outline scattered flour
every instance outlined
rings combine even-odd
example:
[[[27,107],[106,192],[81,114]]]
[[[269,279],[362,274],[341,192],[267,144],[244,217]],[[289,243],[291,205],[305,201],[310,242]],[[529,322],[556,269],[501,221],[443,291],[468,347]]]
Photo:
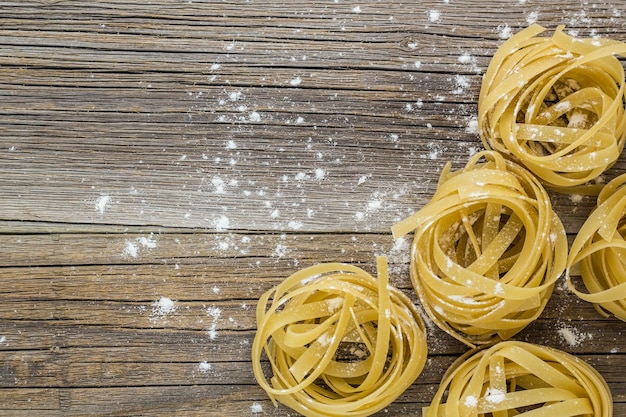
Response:
[[[238,91],[234,92],[231,92],[229,95],[229,100],[234,102],[235,101],[240,100],[243,96],[242,92]]]
[[[458,61],[463,64],[471,64],[474,58],[468,53],[464,53],[458,57]]]
[[[143,247],[148,249],[152,249],[156,248],[157,245],[157,241],[152,236],[148,237],[141,237],[137,238],[138,243]]]
[[[208,330],[208,333],[211,340],[215,340],[218,336],[217,329],[218,320],[220,319],[222,312],[220,308],[215,306],[211,306],[206,309],[207,315],[212,318],[212,322]]]
[[[104,214],[105,211],[110,204],[111,202],[111,196],[107,195],[103,195],[96,199],[95,205],[95,209],[100,215]]]
[[[464,401],[465,406],[470,407],[476,407],[478,403],[478,399],[474,396],[470,395],[465,398],[465,403]]]
[[[123,251],[122,254],[123,257],[128,257],[137,258],[138,256],[139,251],[139,247],[133,242],[129,240],[125,241],[125,246]]]
[[[205,361],[201,361],[198,366],[198,370],[202,373],[206,373],[212,369],[212,365],[209,363]]]
[[[298,221],[293,220],[288,222],[288,226],[290,229],[297,230],[301,229],[303,227],[303,223]]]
[[[298,76],[288,82],[292,86],[299,86],[302,82],[302,81],[301,77]]]
[[[213,221],[213,227],[214,227],[216,231],[221,232],[226,230],[230,228],[230,221],[228,217],[223,215]]]
[[[260,122],[261,120],[261,116],[258,112],[254,111],[250,113],[248,118],[250,122]]]
[[[323,180],[326,176],[326,172],[324,169],[318,168],[314,170],[315,178],[318,180]]]
[[[282,258],[286,256],[289,250],[287,246],[280,243],[278,244],[277,244],[272,254],[273,257]]]
[[[217,194],[224,194],[225,192],[225,183],[223,179],[217,176],[216,176],[212,178],[211,182],[214,188],[214,192]]]
[[[370,200],[367,205],[367,211],[370,212],[376,211],[379,210],[382,206],[382,201],[377,199],[373,200]]]
[[[388,258],[390,263],[398,263],[396,264],[404,263],[408,263],[410,260],[410,249],[411,241],[404,237],[400,237],[394,241],[393,245],[388,253]]]
[[[454,76],[456,87],[456,89],[451,93],[456,94],[464,94],[469,86],[469,81],[468,77],[463,75],[458,74]]]
[[[531,11],[526,17],[526,23],[527,21],[528,25],[531,25],[537,22],[539,18],[539,12],[537,11]]]
[[[432,23],[436,23],[440,22],[441,18],[441,12],[437,10],[430,10],[428,13],[428,17],[430,22]]]
[[[570,196],[570,200],[574,203],[579,203],[583,201],[584,197],[585,196],[577,194],[573,194],[571,195]]]
[[[578,346],[587,339],[591,339],[592,335],[588,333],[582,333],[576,329],[568,326],[564,326],[558,330],[558,333],[571,347]]]
[[[261,413],[263,412],[263,408],[262,404],[258,403],[259,402],[255,402],[251,405],[250,409],[252,413]]]
[[[485,398],[489,403],[493,404],[497,404],[502,402],[505,400],[506,394],[504,391],[497,389],[492,388],[488,388],[486,393]]]
[[[477,301],[471,298],[463,296],[456,295],[453,295],[449,296],[450,299],[459,303],[466,304],[477,304]]]
[[[499,33],[499,38],[504,40],[510,38],[512,35],[512,30],[509,26],[508,24],[502,24],[497,27],[497,29]]]
[[[169,314],[175,312],[177,308],[175,301],[167,297],[162,296],[161,298],[157,300],[152,304],[152,308],[150,316],[150,320],[154,321],[160,318],[163,318]]]
[[[467,124],[465,131],[468,133],[474,134],[478,134],[479,132],[477,116],[473,116],[468,119]]]
[[[122,252],[122,256],[126,258],[138,258],[139,254],[142,249],[153,249],[157,247],[157,241],[152,233],[147,237],[139,237],[133,240],[126,240],[124,248]]]

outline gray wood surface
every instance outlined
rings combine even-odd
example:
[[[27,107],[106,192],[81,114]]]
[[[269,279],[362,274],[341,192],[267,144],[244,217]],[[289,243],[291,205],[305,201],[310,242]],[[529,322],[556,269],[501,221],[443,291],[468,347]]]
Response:
[[[389,255],[391,280],[416,302],[408,275],[409,239],[393,242],[389,227],[427,203],[446,161],[458,167],[482,147],[474,128],[481,77],[502,39],[535,21],[553,30],[559,23],[580,36],[598,35],[626,41],[626,3],[618,0],[593,3],[570,0],[375,2],[309,2],[115,1],[0,1],[0,416],[144,415],[149,416],[294,416],[285,406],[274,407],[254,380],[249,360],[255,328],[254,309],[261,293],[302,267],[325,261],[354,263],[373,273],[375,255]],[[591,362],[606,378],[614,395],[616,416],[626,415],[626,353],[623,321],[603,318],[559,283],[545,313],[517,338],[563,349]],[[428,323],[429,360],[423,374],[404,395],[378,415],[418,415],[432,397],[445,370],[466,348]],[[594,198],[551,194],[571,238],[595,204]],[[606,175],[607,179],[626,171],[625,156]]]

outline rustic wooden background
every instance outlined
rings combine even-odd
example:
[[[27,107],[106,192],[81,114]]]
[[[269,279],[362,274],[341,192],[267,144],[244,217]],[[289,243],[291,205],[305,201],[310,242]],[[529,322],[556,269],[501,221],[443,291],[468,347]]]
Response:
[[[422,206],[433,192],[441,168],[449,160],[457,167],[482,148],[475,130],[476,105],[482,74],[502,40],[534,21],[552,29],[560,23],[579,36],[599,35],[626,41],[626,1],[494,1],[446,0],[401,3],[384,1],[256,2],[111,0],[95,2],[15,0],[0,3],[0,416],[144,415],[149,416],[286,416],[295,414],[283,406],[275,409],[253,378],[248,356],[255,329],[254,310],[258,295],[296,270],[323,261],[350,261],[373,273],[375,255],[389,255],[393,283],[412,294],[408,273],[408,239],[392,242],[389,226]],[[590,305],[576,300],[560,282],[543,316],[520,335],[519,339],[561,348],[588,360],[605,376],[613,392],[617,415],[626,415],[626,356],[624,322],[600,317]],[[420,415],[420,408],[429,402],[445,369],[466,348],[428,323],[429,359],[424,373],[403,396],[378,415]],[[572,236],[595,203],[591,197],[554,195],[554,204]],[[624,157],[605,175],[608,179],[626,170]]]

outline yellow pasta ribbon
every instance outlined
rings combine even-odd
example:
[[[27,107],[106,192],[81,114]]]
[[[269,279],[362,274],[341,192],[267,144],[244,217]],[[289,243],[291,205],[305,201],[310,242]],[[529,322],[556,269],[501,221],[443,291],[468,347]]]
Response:
[[[597,205],[579,231],[570,250],[567,266],[567,285],[577,296],[586,301],[593,303],[596,308],[603,316],[607,316],[611,313],[626,322],[626,174],[622,174],[611,181],[604,187],[598,196]],[[587,293],[577,290],[572,283],[570,272],[576,265],[580,265],[580,270]]]
[[[580,416],[613,417],[612,395],[606,382],[595,369],[585,362],[565,352],[555,349],[523,342],[505,341],[486,349],[474,350],[463,356],[448,369],[430,405],[423,410],[424,417],[568,417]]]
[[[510,156],[540,178],[546,186],[562,191],[597,193],[598,187],[586,185],[615,163],[623,148],[626,137],[625,94],[624,68],[615,55],[626,55],[626,43],[600,38],[578,39],[563,33],[564,26],[559,26],[551,37],[537,37],[546,30],[535,23],[503,43],[493,57],[483,79],[478,105],[478,125],[481,139],[486,148],[496,150]]]
[[[389,284],[386,257],[377,257],[378,280],[358,267],[340,263],[320,264],[298,271],[260,297],[256,312],[257,330],[252,348],[253,371],[258,383],[268,394],[274,403],[279,401],[305,416],[368,416],[386,407],[405,391],[421,373],[426,361],[427,349],[423,322],[416,309],[407,297]],[[268,379],[263,368],[262,360],[264,356],[269,360],[272,376]]]
[[[410,271],[413,284],[426,312],[436,325],[454,337],[470,346],[508,339],[523,329],[542,312],[552,292],[555,281],[564,272],[567,255],[567,241],[563,225],[552,208],[549,196],[538,180],[525,169],[494,151],[484,151],[473,156],[462,170],[451,172],[449,163],[441,175],[438,187],[431,200],[421,210],[392,227],[393,236],[397,238],[414,230]]]

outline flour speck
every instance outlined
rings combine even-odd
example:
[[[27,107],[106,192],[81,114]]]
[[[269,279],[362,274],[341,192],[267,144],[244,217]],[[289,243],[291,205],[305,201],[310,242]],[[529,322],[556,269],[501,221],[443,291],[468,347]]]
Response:
[[[301,77],[298,76],[289,81],[289,84],[292,86],[299,86],[302,82],[302,81]]]
[[[468,77],[463,75],[458,74],[454,76],[455,82],[457,88],[451,93],[455,94],[464,94],[466,90],[469,86],[469,81]]]
[[[509,26],[508,24],[502,24],[497,27],[498,33],[499,38],[504,40],[510,38],[512,35],[512,30]]]
[[[144,248],[151,249],[153,249],[157,247],[157,241],[154,239],[152,234],[151,233],[150,237],[141,237],[137,238],[138,243]]]
[[[107,195],[102,195],[96,200],[95,205],[95,209],[100,215],[104,214],[105,211],[109,205],[111,201],[111,196]]]
[[[468,133],[474,134],[478,134],[479,132],[478,121],[477,116],[473,116],[468,119],[467,124],[465,131]]]
[[[472,63],[472,61],[473,57],[469,54],[468,53],[464,53],[458,57],[458,61],[463,64],[468,64]]]
[[[122,255],[125,257],[137,258],[138,257],[139,247],[132,241],[128,240],[125,242],[125,246]]]
[[[221,232],[227,230],[230,226],[230,221],[228,217],[223,215],[213,221],[213,225],[216,231]]]
[[[531,25],[537,22],[539,18],[539,12],[537,11],[531,11],[526,17],[526,22],[530,25]]]
[[[208,330],[208,333],[211,340],[215,340],[218,336],[217,329],[218,320],[220,319],[222,312],[221,308],[214,306],[210,306],[212,307],[208,307],[206,311],[208,316],[212,317],[212,322]]]
[[[198,369],[201,373],[205,373],[209,372],[212,368],[212,365],[209,363],[205,361],[203,361],[198,364]]]
[[[301,229],[303,227],[303,223],[298,221],[293,220],[288,222],[288,226],[290,229],[297,230]]]
[[[577,204],[583,201],[584,197],[583,195],[577,194],[572,194],[571,196],[570,194],[570,199],[573,203]]]
[[[572,347],[580,345],[584,341],[592,338],[592,335],[588,333],[583,333],[576,329],[568,326],[564,326],[558,330],[558,334]]]
[[[261,413],[263,412],[263,408],[262,404],[258,403],[259,402],[255,402],[251,405],[250,410],[251,412],[257,414],[257,413]]]
[[[260,122],[261,120],[261,116],[258,112],[254,111],[250,113],[248,118],[250,122]]]
[[[150,318],[152,320],[159,318],[163,318],[163,317],[176,311],[176,303],[171,299],[167,297],[162,296],[152,304],[152,308]]]
[[[478,399],[474,396],[470,395],[465,398],[465,403],[464,401],[465,406],[470,407],[476,407],[478,403]]]
[[[234,102],[241,99],[243,95],[242,92],[238,91],[234,92],[231,92],[229,95],[229,100]]]
[[[441,12],[438,10],[430,10],[428,13],[429,21],[432,23],[436,23],[440,22],[441,18]]]

